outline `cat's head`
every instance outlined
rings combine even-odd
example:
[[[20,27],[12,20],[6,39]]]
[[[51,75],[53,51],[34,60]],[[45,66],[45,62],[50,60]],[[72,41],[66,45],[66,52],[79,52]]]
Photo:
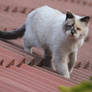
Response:
[[[65,33],[68,37],[78,39],[85,38],[87,36],[88,32],[88,26],[90,18],[89,16],[80,17],[71,13],[72,12],[67,12],[66,14],[66,18],[64,26],[65,32]]]

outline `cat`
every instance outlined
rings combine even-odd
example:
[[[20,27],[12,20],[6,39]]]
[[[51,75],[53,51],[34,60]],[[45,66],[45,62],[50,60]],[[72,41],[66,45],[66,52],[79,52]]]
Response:
[[[70,75],[77,60],[78,49],[83,45],[85,38],[88,34],[89,28],[88,28],[90,17],[88,16],[79,16],[74,14],[70,12],[69,11],[65,14],[55,9],[48,6],[43,6],[34,10],[30,13],[27,16],[27,18],[23,26],[20,28],[16,30],[9,32],[0,31],[0,38],[11,40],[12,39],[16,39],[20,37],[24,36],[24,50],[31,53],[31,49],[34,45],[34,47],[42,48],[43,50],[44,56],[45,56],[47,49],[51,52],[52,57],[51,62],[51,66],[54,71],[56,71],[66,78],[70,78]]]

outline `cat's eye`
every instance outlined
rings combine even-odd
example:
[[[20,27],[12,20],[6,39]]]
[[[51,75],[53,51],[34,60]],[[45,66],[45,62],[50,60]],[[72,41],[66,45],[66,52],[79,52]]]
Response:
[[[72,27],[72,25],[67,25],[67,27]]]
[[[78,26],[77,29],[79,32],[81,30]]]
[[[66,25],[67,28],[71,28],[73,26],[71,25]]]

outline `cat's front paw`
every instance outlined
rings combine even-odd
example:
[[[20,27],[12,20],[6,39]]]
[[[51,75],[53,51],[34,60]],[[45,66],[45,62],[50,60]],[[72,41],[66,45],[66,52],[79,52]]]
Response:
[[[66,74],[62,76],[66,77],[64,78],[70,79],[70,74]]]
[[[73,71],[73,70],[72,68],[69,72],[70,72],[70,75]]]

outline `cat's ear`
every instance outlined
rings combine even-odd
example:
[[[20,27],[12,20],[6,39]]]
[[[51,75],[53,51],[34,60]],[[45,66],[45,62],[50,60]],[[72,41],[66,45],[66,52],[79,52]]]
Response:
[[[88,24],[90,19],[90,17],[88,16],[84,16],[86,17],[83,17],[79,20],[82,22],[86,24]]]
[[[66,20],[69,19],[75,18],[74,17],[74,16],[71,12],[67,11],[66,16]]]

